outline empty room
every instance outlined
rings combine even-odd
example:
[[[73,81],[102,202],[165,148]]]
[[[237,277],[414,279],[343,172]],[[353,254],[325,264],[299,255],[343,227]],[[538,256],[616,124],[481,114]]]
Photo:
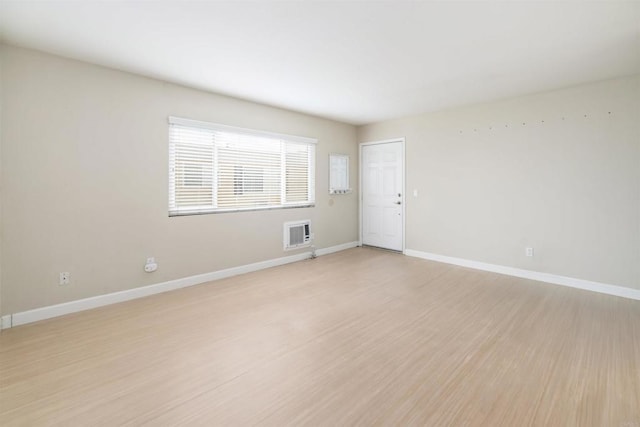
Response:
[[[0,11],[0,426],[186,425],[241,426],[591,426],[640,427],[640,1],[29,1],[1,0]]]

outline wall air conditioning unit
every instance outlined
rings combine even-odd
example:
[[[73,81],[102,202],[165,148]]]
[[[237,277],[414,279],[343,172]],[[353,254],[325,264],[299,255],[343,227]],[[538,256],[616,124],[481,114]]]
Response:
[[[313,237],[310,231],[310,220],[305,220],[301,221],[284,222],[284,250],[290,250],[299,248],[309,246]]]

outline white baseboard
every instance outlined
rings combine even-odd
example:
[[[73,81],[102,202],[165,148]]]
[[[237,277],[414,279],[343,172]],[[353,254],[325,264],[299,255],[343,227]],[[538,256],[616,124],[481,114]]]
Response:
[[[354,242],[350,242],[330,247],[326,248],[318,249],[316,251],[316,255],[318,256],[327,255],[332,253],[341,251],[359,246],[359,245],[357,241],[352,241]]]
[[[7,329],[11,327],[12,327],[12,315],[5,315],[0,318],[0,329]]]
[[[304,252],[298,254],[264,261],[193,276],[141,287],[83,299],[2,316],[1,321],[1,328],[4,329],[68,314],[117,303],[165,292],[217,280],[237,275],[256,271],[303,260],[310,258],[312,252]],[[324,255],[355,247],[357,246],[357,242],[350,242],[344,244],[316,250],[317,255]]]
[[[462,266],[480,270],[487,271],[554,284],[576,288],[611,295],[637,300],[640,300],[640,290],[619,286],[563,276],[510,267],[485,263],[477,261],[469,260],[430,253],[409,249],[405,249],[405,255],[440,262]]]

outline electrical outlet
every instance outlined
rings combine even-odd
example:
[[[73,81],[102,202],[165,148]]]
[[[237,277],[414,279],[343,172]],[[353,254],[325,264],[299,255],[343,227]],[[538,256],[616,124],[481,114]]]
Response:
[[[70,273],[68,272],[61,272],[59,275],[59,285],[66,285],[70,284]]]
[[[525,248],[525,255],[528,257],[533,257],[534,255],[534,249],[532,247],[529,247]]]
[[[146,259],[146,263],[144,267],[144,271],[148,273],[151,273],[156,271],[158,267],[158,265],[156,262],[154,257],[149,257]]]

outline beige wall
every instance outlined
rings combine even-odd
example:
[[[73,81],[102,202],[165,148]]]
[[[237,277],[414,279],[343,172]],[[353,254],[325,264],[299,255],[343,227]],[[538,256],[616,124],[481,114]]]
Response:
[[[0,50],[0,315],[2,315],[1,306],[2,308],[2,245],[3,239],[2,214],[2,195],[3,191],[2,170],[2,128],[3,92],[2,76],[3,74],[3,56]],[[0,318],[0,328],[2,328],[2,321]],[[2,44],[0,44],[0,49],[2,48]]]
[[[10,46],[3,46],[1,137],[2,271],[2,315],[294,254],[282,250],[282,222],[291,220],[312,219],[318,249],[357,240],[357,194],[330,197],[328,193],[328,154],[334,152],[350,154],[352,175],[357,176],[357,155],[356,132],[353,126],[178,86],[164,82]],[[168,115],[283,133],[317,138],[316,208],[178,217],[168,218]],[[153,255],[159,263],[159,270],[151,274],[143,273],[144,260]],[[58,273],[70,271],[72,285],[58,286]]]
[[[358,128],[359,143],[406,136],[406,180],[407,184],[406,247],[413,250],[560,275],[640,289],[640,75],[535,95],[368,125]],[[535,248],[535,256],[531,259],[524,256],[527,245]],[[418,190],[418,198],[411,195],[414,189]]]

